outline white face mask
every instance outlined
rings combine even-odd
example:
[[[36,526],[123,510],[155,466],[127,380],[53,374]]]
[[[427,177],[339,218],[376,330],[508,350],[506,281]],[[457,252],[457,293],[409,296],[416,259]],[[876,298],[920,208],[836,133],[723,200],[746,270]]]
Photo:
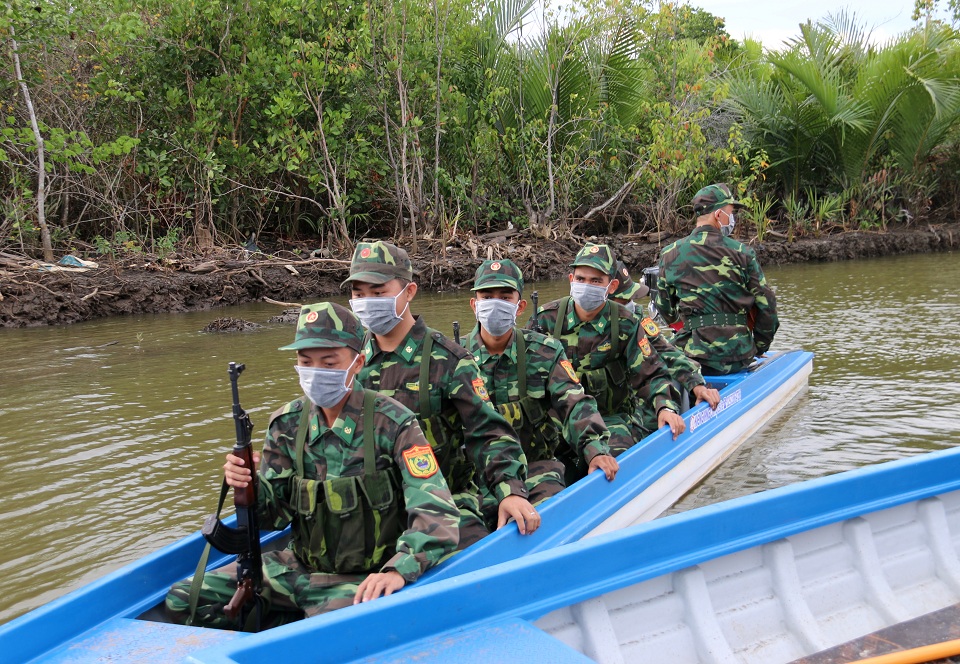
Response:
[[[476,316],[482,327],[494,337],[499,337],[507,333],[515,326],[518,307],[519,304],[496,298],[476,299]]]
[[[398,298],[404,293],[405,289],[393,297],[372,297],[356,298],[349,300],[350,307],[358,317],[363,325],[373,333],[377,335],[386,335],[401,321],[409,303],[405,306],[403,311],[398,316],[396,309]]]
[[[720,231],[723,236],[728,237],[731,235],[735,227],[736,220],[735,219],[735,215],[732,213],[727,213],[723,211],[728,217],[728,225],[720,225]]]
[[[570,287],[570,292],[573,299],[584,311],[591,312],[603,306],[607,298],[607,286],[598,286],[580,282],[572,281]]]
[[[632,301],[630,301],[624,305],[629,312],[631,313],[635,313],[636,311],[636,306],[637,308],[636,302],[631,300]]]
[[[348,384],[351,369],[327,369],[307,367],[295,365],[295,369],[298,374],[301,387],[305,395],[317,406],[323,408],[329,408],[340,402],[352,388],[352,384]]]

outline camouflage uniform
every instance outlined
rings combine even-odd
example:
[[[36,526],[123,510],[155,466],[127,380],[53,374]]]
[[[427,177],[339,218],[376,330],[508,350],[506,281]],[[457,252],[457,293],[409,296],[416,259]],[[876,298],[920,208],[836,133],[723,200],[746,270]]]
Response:
[[[640,325],[647,338],[664,363],[675,389],[690,392],[698,386],[705,384],[699,364],[688,357],[668,340],[659,326],[648,316],[642,316],[642,309],[633,313],[640,321]],[[657,414],[649,397],[649,385],[644,385],[639,391],[638,415],[645,435],[658,429]],[[633,281],[627,268],[621,261],[617,261],[617,272],[620,283],[612,298],[631,300],[638,292],[644,295],[650,291],[643,285]]]
[[[356,381],[335,423],[328,427],[319,409],[304,397],[291,402],[271,415],[259,470],[258,513],[265,530],[292,527],[292,538],[286,550],[263,553],[264,626],[272,626],[351,605],[359,585],[369,573],[396,570],[409,585],[458,545],[458,511],[414,414],[395,400],[362,389]],[[194,624],[231,630],[239,627],[221,612],[236,590],[235,564],[204,575]],[[297,336],[300,348],[321,347],[316,335],[329,336],[329,329],[310,329],[309,322],[348,329],[349,343],[359,348],[363,330],[351,312],[337,305],[323,303],[302,308]],[[174,585],[167,599],[168,611],[177,622],[186,622],[189,615],[190,579]],[[308,321],[313,312],[320,318]],[[365,435],[372,424],[372,436]]]
[[[678,397],[669,379],[664,364],[640,329],[639,322],[623,305],[608,301],[599,315],[590,321],[580,321],[571,296],[545,304],[538,313],[539,323],[550,335],[559,340],[587,392],[596,398],[599,410],[610,432],[610,448],[615,456],[636,443],[643,434],[641,423],[636,414],[639,389],[647,383],[654,411],[658,412],[665,407],[679,412]],[[585,265],[613,276],[614,264],[611,250],[605,245],[587,244],[570,266]],[[616,344],[613,343],[612,327],[618,327]],[[557,321],[562,309],[564,318]]]
[[[499,502],[511,495],[528,496],[526,485],[526,459],[515,433],[505,419],[491,405],[480,371],[469,352],[440,333],[428,327],[418,315],[415,324],[406,337],[393,351],[382,351],[373,335],[368,335],[364,349],[366,362],[358,378],[364,386],[395,398],[416,413],[424,433],[433,448],[460,512],[460,549],[465,548],[489,533],[480,510],[479,490],[474,478],[475,469]],[[393,272],[396,265],[406,266],[412,276],[406,252],[386,242],[359,243],[351,265],[351,280],[370,281],[384,276],[407,278]],[[424,344],[431,346],[426,371],[421,371]],[[386,276],[377,272],[385,263],[390,271]]]
[[[492,402],[518,434],[528,463],[527,486],[532,504],[539,504],[565,488],[564,465],[556,456],[562,438],[568,443],[572,457],[586,468],[595,456],[611,454],[608,446],[609,434],[593,398],[585,393],[559,342],[536,332],[515,327],[510,341],[501,354],[492,355],[481,339],[479,322],[466,339],[466,348],[472,352],[486,382],[486,388]],[[477,271],[473,291],[499,287],[511,288],[522,295],[523,279],[519,268],[510,261],[484,261]],[[481,485],[484,512],[489,522],[496,513],[496,502],[486,489],[486,485]],[[524,368],[524,385],[520,381],[521,351]]]
[[[675,345],[701,364],[704,373],[721,375],[740,370],[749,364],[756,355],[767,351],[779,326],[774,293],[768,286],[754,251],[740,242],[724,236],[713,226],[697,225],[689,236],[666,247],[661,254],[656,307],[667,322],[682,321],[684,326],[675,337]],[[725,185],[712,185],[701,190],[693,201],[697,214],[706,214],[729,204],[738,205]]]

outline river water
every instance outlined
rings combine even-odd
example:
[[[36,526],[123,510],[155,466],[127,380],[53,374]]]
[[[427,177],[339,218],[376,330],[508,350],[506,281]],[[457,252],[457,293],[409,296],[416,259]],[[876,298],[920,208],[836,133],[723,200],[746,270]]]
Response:
[[[0,600],[0,624],[198,529],[204,517],[215,508],[223,456],[234,440],[227,362],[246,363],[240,382],[241,401],[256,425],[255,438],[262,438],[270,413],[299,392],[292,353],[275,350],[292,339],[292,325],[269,325],[253,333],[205,334],[198,330],[222,315],[264,323],[279,308],[260,304],[207,312],[130,317],[58,327],[0,331],[4,356],[0,371],[0,576],[6,580]],[[777,288],[782,325],[772,350],[803,348],[817,353],[809,388],[781,416],[679,502],[674,512],[797,481],[952,446],[960,442],[960,263],[954,253],[766,268],[767,278]],[[453,319],[472,327],[467,291],[456,293],[418,295],[413,309],[449,335]],[[535,283],[543,302],[567,292],[567,282]]]

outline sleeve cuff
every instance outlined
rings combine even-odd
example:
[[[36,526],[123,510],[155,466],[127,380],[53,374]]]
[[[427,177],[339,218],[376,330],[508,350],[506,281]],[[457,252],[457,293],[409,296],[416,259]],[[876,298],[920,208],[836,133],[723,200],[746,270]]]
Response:
[[[499,503],[505,498],[512,495],[517,495],[523,498],[528,498],[529,493],[524,482],[518,479],[515,479],[498,483],[493,491],[496,496]]]
[[[407,584],[414,583],[421,575],[420,565],[414,556],[408,553],[398,552],[381,568],[380,572],[396,571],[402,576]]]
[[[583,452],[584,460],[588,465],[597,456],[603,455],[612,456],[609,446],[601,439],[593,440],[585,446]]]

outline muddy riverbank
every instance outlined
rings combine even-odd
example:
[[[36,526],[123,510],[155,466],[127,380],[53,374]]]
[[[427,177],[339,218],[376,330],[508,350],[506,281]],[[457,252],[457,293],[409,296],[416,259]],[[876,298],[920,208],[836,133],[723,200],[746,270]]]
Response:
[[[0,252],[0,327],[22,327],[65,324],[109,316],[202,310],[267,299],[285,303],[308,302],[341,292],[339,287],[348,270],[350,254],[325,258],[303,258],[308,252],[249,253],[239,249],[226,249],[202,256],[158,258],[139,254],[112,261],[96,256],[97,268],[47,266],[8,252]],[[561,278],[579,247],[587,240],[610,243],[634,273],[656,263],[660,248],[674,239],[637,235],[546,240],[524,231],[508,235],[497,233],[485,236],[463,235],[445,246],[433,241],[421,240],[417,251],[410,251],[421,289],[447,291],[469,288],[476,266],[485,258],[510,258],[520,265],[529,281]],[[960,223],[875,232],[859,231],[791,241],[779,238],[754,245],[762,265],[841,260],[903,254],[947,251],[960,248]]]

